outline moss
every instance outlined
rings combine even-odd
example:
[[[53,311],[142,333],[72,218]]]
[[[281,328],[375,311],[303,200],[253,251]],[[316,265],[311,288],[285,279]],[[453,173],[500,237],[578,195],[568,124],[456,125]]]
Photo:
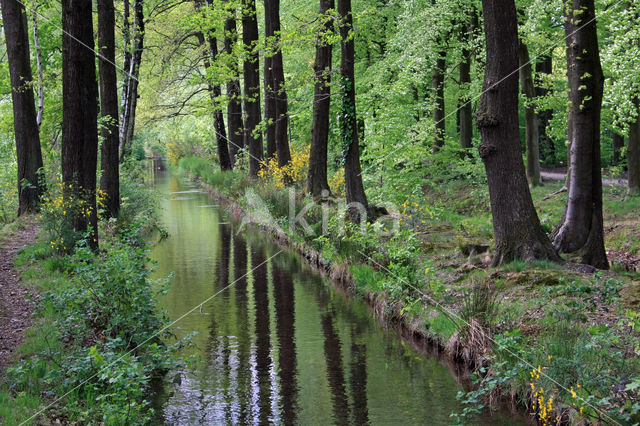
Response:
[[[566,281],[566,271],[540,270],[525,270],[508,274],[504,280],[505,287],[524,286],[535,287],[554,286]]]
[[[636,310],[640,310],[640,280],[636,280],[630,282],[625,285],[621,291],[624,306],[630,309]]]

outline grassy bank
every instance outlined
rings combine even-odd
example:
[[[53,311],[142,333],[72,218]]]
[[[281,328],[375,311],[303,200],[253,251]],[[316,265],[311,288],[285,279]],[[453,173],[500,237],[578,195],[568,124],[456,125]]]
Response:
[[[27,330],[24,343],[18,348],[13,365],[9,367],[0,385],[0,424],[53,424],[57,422],[77,424],[147,424],[153,415],[149,399],[149,389],[153,380],[160,377],[174,365],[172,348],[161,341],[168,334],[162,331],[167,321],[156,305],[156,294],[167,286],[149,279],[146,238],[152,222],[154,204],[151,194],[143,185],[139,175],[124,177],[123,188],[125,203],[120,221],[100,222],[101,247],[98,253],[91,252],[81,240],[72,254],[64,254],[58,234],[51,231],[59,223],[47,204],[61,202],[54,189],[43,207],[43,214],[34,219],[39,223],[41,230],[35,243],[19,251],[15,263],[23,284],[36,294],[33,327]],[[3,232],[5,240],[10,238],[8,226]]]
[[[639,258],[640,219],[637,215],[639,199],[625,198],[620,189],[605,188],[607,245],[614,272],[584,273],[578,269],[546,262],[527,264],[518,261],[496,268],[489,268],[492,229],[487,194],[484,185],[454,178],[420,186],[421,193],[405,198],[397,194],[392,214],[375,223],[360,227],[343,221],[343,201],[338,197],[325,206],[326,226],[323,234],[323,208],[304,195],[299,181],[294,195],[269,174],[251,183],[244,170],[221,173],[215,165],[202,158],[190,157],[180,160],[178,169],[195,177],[246,211],[260,212],[262,226],[279,229],[291,244],[319,254],[315,262],[325,266],[351,284],[352,294],[374,301],[377,311],[391,321],[399,321],[437,343],[453,357],[468,364],[475,372],[476,387],[470,392],[459,395],[468,408],[454,417],[461,422],[500,397],[511,397],[545,423],[614,422],[638,422],[640,374],[640,323],[637,316],[640,287],[638,272],[632,272]],[[561,188],[559,183],[532,190],[543,225],[550,231],[562,215],[566,193],[551,194]],[[289,205],[295,205],[295,216],[306,208],[305,220],[309,224],[308,233],[301,226],[289,227]]]

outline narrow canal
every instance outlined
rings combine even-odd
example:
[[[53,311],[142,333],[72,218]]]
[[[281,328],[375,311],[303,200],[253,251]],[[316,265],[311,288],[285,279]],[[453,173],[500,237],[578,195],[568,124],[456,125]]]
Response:
[[[430,424],[451,424],[450,412],[461,409],[455,395],[463,388],[456,380],[455,367],[429,354],[415,342],[402,340],[398,334],[381,326],[364,304],[347,297],[292,255],[271,242],[255,228],[238,233],[239,226],[190,182],[165,174],[156,176],[156,187],[164,196],[161,216],[170,236],[153,248],[151,256],[157,263],[156,278],[172,274],[171,289],[161,302],[171,319],[175,319],[217,293],[202,309],[182,319],[176,326],[178,337],[196,331],[195,347],[184,348],[184,355],[196,355],[200,360],[181,375],[181,380],[164,390],[160,419],[166,424]],[[520,424],[523,419],[501,412],[477,420],[484,424]]]

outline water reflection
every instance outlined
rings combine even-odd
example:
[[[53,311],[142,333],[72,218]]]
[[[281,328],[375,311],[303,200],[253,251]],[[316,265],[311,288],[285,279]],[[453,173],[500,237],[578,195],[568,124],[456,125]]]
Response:
[[[279,250],[256,231],[238,235],[236,226],[217,208],[198,208],[212,205],[205,194],[189,193],[190,199],[173,203],[171,193],[189,189],[174,178],[166,178],[157,185],[167,195],[163,218],[171,236],[155,247],[151,256],[159,262],[158,277],[174,271],[171,292],[161,301],[171,318],[176,318],[210,296],[229,286],[197,312],[181,321],[177,335],[200,331],[194,342],[197,348],[186,348],[183,355],[199,355],[202,361],[183,373],[181,382],[169,390],[162,409],[162,421],[169,424],[450,424],[449,412],[460,409],[455,398],[460,386],[441,362],[424,356],[403,343],[395,334],[381,328],[371,316],[367,307],[347,298],[327,285],[320,277],[301,265],[296,257],[285,253],[274,256]],[[515,418],[497,416],[481,420],[493,424],[514,424]]]

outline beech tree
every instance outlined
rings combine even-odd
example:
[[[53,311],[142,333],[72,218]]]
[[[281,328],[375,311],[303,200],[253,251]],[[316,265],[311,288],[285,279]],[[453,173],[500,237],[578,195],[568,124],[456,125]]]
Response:
[[[118,217],[120,208],[119,179],[119,139],[118,108],[117,76],[115,65],[115,13],[113,0],[98,0],[98,28],[100,95],[102,124],[101,131],[102,142],[101,149],[101,166],[102,174],[100,184],[101,189],[105,192],[105,216],[110,217]]]
[[[603,269],[608,269],[608,262],[604,246],[602,200],[601,158],[600,149],[600,124],[604,79],[600,61],[594,0],[566,0],[564,4],[565,10],[565,21],[567,68],[569,87],[569,106],[570,164],[568,179],[569,183],[567,204],[563,220],[555,234],[554,245],[560,252],[568,253],[579,252],[582,262]]]
[[[351,0],[338,0],[337,4],[341,42],[341,73],[342,103],[340,116],[344,155],[346,200],[348,205],[350,219],[358,223],[363,219],[362,213],[368,211],[368,204],[362,181],[358,131],[356,115],[355,78],[354,66],[355,58],[355,51],[353,35],[353,19],[351,5]]]
[[[248,147],[250,156],[249,165],[249,172],[250,176],[257,176],[260,169],[263,156],[263,146],[262,135],[258,127],[261,121],[260,96],[259,55],[256,49],[259,38],[255,0],[242,0],[243,10],[242,20],[243,30],[243,42],[246,52],[246,57],[243,64],[244,84],[244,111],[245,115],[244,122],[245,126],[244,139],[244,146]]]
[[[307,191],[314,197],[326,196],[330,195],[330,189],[328,184],[327,175],[328,142],[330,119],[332,51],[333,47],[328,37],[333,32],[333,17],[328,15],[328,11],[335,8],[335,0],[320,0],[320,7],[319,14],[323,22],[316,41],[316,53],[314,65],[315,82],[313,110],[313,118],[311,134],[311,142],[307,183]]]
[[[98,140],[97,120],[98,88],[95,69],[92,5],[89,1],[78,2],[73,0],[62,0],[63,45],[62,58],[63,105],[62,151],[62,173],[66,194],[84,202],[90,210],[88,216],[77,210],[70,212],[72,224],[77,232],[87,231],[88,224],[92,229],[92,236],[89,240],[89,245],[96,250],[98,246],[98,236],[96,198],[96,175]]]
[[[275,142],[279,168],[283,167],[291,161],[291,157],[289,143],[289,129],[288,100],[285,85],[283,62],[280,40],[280,33],[281,29],[280,18],[280,0],[265,0],[265,22],[270,24],[265,24],[269,31],[266,35],[270,40],[270,49],[267,49],[267,54],[271,54],[271,75],[272,81],[271,85],[275,101],[272,106],[275,106]]]
[[[29,40],[28,35],[27,19],[23,3],[13,0],[2,0],[0,3],[7,49],[13,107],[13,119],[15,136],[18,171],[17,180],[19,199],[18,215],[36,210],[45,185],[39,181],[38,171],[43,167],[40,141],[34,101],[32,72],[30,66]]]
[[[518,78],[514,71],[518,69],[518,40],[516,10],[514,0],[482,0],[486,45],[486,68],[483,86],[483,91],[477,115],[477,126],[483,138],[478,150],[485,166],[489,188],[495,243],[494,265],[518,259],[529,261],[540,259],[560,260],[558,256],[540,224],[527,183],[522,156],[518,122]]]
[[[520,39],[518,52],[519,56],[519,69],[521,92],[522,92],[525,105],[525,136],[526,158],[526,173],[530,186],[538,186],[542,184],[540,173],[539,146],[539,129],[538,118],[536,113],[535,98],[536,95],[535,90],[532,67],[530,60],[528,46]]]
[[[227,83],[227,117],[230,159],[233,167],[235,164],[237,152],[244,147],[243,134],[243,123],[241,97],[241,92],[239,76],[238,60],[233,49],[238,40],[236,14],[236,7],[233,1],[226,0],[227,4],[227,16],[225,23],[224,51],[231,60],[230,67],[232,77]]]

